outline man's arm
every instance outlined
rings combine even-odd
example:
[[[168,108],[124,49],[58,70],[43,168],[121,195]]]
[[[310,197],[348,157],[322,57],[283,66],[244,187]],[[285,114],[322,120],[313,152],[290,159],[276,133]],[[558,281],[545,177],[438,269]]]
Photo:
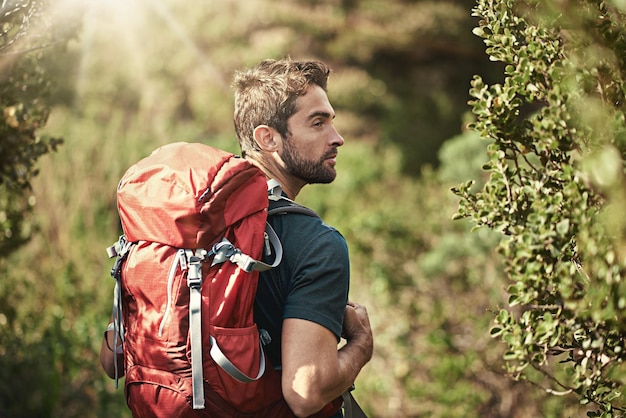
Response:
[[[299,417],[306,417],[319,411],[327,404],[341,395],[351,387],[361,369],[371,358],[373,350],[373,339],[366,308],[350,301],[345,309],[343,336],[348,342],[338,351],[336,336],[325,327],[307,320],[288,318],[283,322],[282,339],[282,386],[283,394],[292,411]]]

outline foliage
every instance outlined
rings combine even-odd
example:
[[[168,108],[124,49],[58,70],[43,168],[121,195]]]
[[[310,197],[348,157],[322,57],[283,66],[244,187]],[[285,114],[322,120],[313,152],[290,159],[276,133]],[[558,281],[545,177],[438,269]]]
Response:
[[[361,77],[352,79],[352,83],[341,83],[339,88],[352,90],[350,95],[344,96],[348,101],[344,107],[363,118],[363,126],[377,129],[377,140],[385,144],[392,144],[402,148],[401,168],[404,173],[418,177],[424,165],[438,166],[437,153],[443,142],[458,133],[462,127],[462,115],[466,110],[468,84],[472,74],[479,73],[490,80],[494,72],[490,66],[478,39],[468,35],[475,23],[469,12],[474,0],[404,1],[361,0],[340,2],[332,1],[317,1],[304,13],[280,6],[276,11],[281,27],[298,37],[290,42],[297,46],[306,43],[309,53],[350,67],[359,72]]]
[[[503,376],[502,346],[491,341],[488,330],[494,315],[488,310],[503,301],[502,262],[492,254],[498,234],[485,228],[469,235],[470,222],[449,222],[459,204],[448,188],[463,179],[478,176],[480,185],[489,179],[476,170],[484,161],[483,148],[473,132],[461,133],[471,73],[489,75],[479,39],[469,36],[471,1],[427,1],[382,0],[330,1],[225,0],[220,2],[128,1],[89,2],[81,38],[66,45],[58,59],[40,61],[55,83],[54,108],[42,132],[65,138],[65,145],[39,161],[41,174],[32,180],[39,234],[0,262],[0,382],[0,417],[129,417],[124,396],[101,371],[97,355],[104,327],[108,321],[113,286],[104,249],[119,236],[114,187],[126,169],[155,148],[170,141],[198,141],[237,151],[232,126],[232,93],[228,85],[234,69],[269,57],[320,58],[334,67],[328,91],[337,112],[336,125],[348,142],[340,149],[337,180],[331,185],[307,187],[298,199],[316,209],[348,238],[353,263],[351,297],[369,307],[376,340],[375,356],[356,381],[356,395],[370,416],[490,417],[575,416],[580,410],[577,399],[554,399]],[[69,16],[74,8],[61,8],[56,12]]]
[[[72,26],[67,26],[65,35],[53,41],[52,34],[43,30],[49,17],[43,12],[47,3],[43,1],[2,2],[0,12],[0,274],[3,278],[0,288],[0,375],[0,417],[46,416],[56,403],[66,401],[60,394],[59,386],[61,373],[53,366],[55,358],[65,358],[73,371],[80,370],[81,360],[65,350],[68,334],[58,333],[63,310],[57,305],[44,304],[49,315],[40,316],[40,312],[22,308],[22,300],[32,298],[45,299],[29,289],[43,289],[32,280],[32,269],[19,269],[14,271],[17,275],[9,273],[10,265],[6,258],[11,253],[16,252],[31,238],[36,227],[33,212],[36,200],[31,185],[39,170],[37,163],[41,157],[57,149],[63,140],[39,134],[49,118],[51,99],[54,87],[46,68],[47,54],[60,53],[59,48],[50,46],[55,42],[67,40],[67,34],[72,32]],[[32,286],[24,286],[30,281]]]
[[[94,94],[116,100],[123,96],[132,105],[159,108],[165,104],[158,99],[167,96],[176,96],[180,104],[179,110],[189,118],[204,119],[212,130],[230,129],[228,114],[197,114],[198,105],[206,105],[209,101],[230,100],[229,81],[233,70],[268,57],[316,58],[325,60],[335,70],[332,79],[335,106],[358,122],[354,124],[359,136],[387,145],[394,144],[403,150],[401,164],[404,173],[418,177],[424,165],[438,166],[437,152],[443,142],[460,131],[463,123],[462,114],[467,111],[468,87],[472,74],[479,73],[489,79],[494,72],[481,48],[480,40],[468,35],[475,22],[469,12],[474,0],[418,1],[384,0],[336,1],[225,0],[217,8],[208,4],[190,9],[188,3],[164,1],[131,4],[118,13],[125,16],[111,16],[100,10],[88,15],[87,27],[113,25],[119,19],[118,27],[111,27],[107,33],[117,33],[121,43],[111,43],[108,36],[87,47],[100,52],[88,57],[86,68],[91,68],[91,61],[100,60],[95,71],[114,80],[108,86],[102,82]],[[107,65],[112,58],[124,62],[124,66]],[[155,25],[160,29],[147,35],[146,27]],[[142,45],[141,51],[125,51],[134,45]]]
[[[479,192],[471,192],[472,181],[455,188],[455,193],[462,198],[457,216],[471,218],[478,226],[485,226],[502,234],[499,246],[511,284],[508,289],[509,307],[498,312],[491,334],[506,343],[507,370],[517,379],[527,379],[556,395],[576,394],[581,403],[595,405],[589,416],[624,416],[626,405],[623,395],[625,379],[624,360],[626,289],[624,278],[626,266],[626,224],[623,216],[625,191],[623,158],[626,151],[624,102],[626,67],[625,14],[613,3],[600,1],[526,2],[480,0],[473,13],[481,19],[474,33],[484,39],[490,59],[506,64],[503,84],[488,85],[478,75],[472,82],[471,103],[476,120],[472,127],[484,138],[493,141],[488,147],[489,162],[483,167],[491,176]]]
[[[43,54],[37,51],[31,52],[32,48],[41,47],[36,43],[41,41],[28,36],[31,25],[38,20],[43,3],[35,1],[22,3],[4,3],[0,11],[0,111],[0,182],[0,258],[14,250],[29,238],[32,226],[28,220],[28,215],[35,201],[30,194],[30,180],[37,174],[36,161],[42,156],[54,150],[62,141],[56,138],[41,138],[37,131],[45,125],[50,109],[47,102],[51,88],[51,82],[41,64]]]

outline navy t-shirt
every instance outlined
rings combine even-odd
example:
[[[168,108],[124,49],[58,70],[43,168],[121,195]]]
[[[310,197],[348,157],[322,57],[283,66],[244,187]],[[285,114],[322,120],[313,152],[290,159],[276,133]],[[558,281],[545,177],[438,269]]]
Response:
[[[273,366],[277,368],[281,367],[281,357],[280,353],[282,321],[287,318],[296,318],[314,322],[330,330],[336,336],[338,343],[341,336],[344,311],[347,302],[349,287],[349,258],[347,245],[343,236],[334,228],[326,224],[319,218],[297,213],[289,213],[270,216],[269,222],[281,240],[283,251],[283,259],[279,266],[260,274],[255,304],[255,320],[259,328],[268,331],[272,341],[264,348]]]

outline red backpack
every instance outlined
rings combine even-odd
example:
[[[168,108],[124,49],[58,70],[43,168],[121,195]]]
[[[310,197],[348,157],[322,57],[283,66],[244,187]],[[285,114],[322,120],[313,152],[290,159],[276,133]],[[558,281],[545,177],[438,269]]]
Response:
[[[253,318],[253,309],[259,272],[274,267],[281,261],[282,251],[278,238],[266,222],[268,214],[268,185],[264,174],[249,162],[232,154],[202,144],[174,143],[162,147],[130,168],[120,181],[117,192],[117,206],[124,234],[115,246],[109,248],[109,255],[117,258],[111,273],[116,280],[114,319],[116,335],[123,340],[126,399],[135,417],[251,416],[268,417],[294,417],[281,394],[280,374],[267,362],[263,350],[263,339],[269,337],[258,330]],[[342,406],[339,398],[316,416],[330,416]],[[260,261],[264,251],[275,260],[271,266]],[[280,193],[269,192],[269,199],[278,200]]]

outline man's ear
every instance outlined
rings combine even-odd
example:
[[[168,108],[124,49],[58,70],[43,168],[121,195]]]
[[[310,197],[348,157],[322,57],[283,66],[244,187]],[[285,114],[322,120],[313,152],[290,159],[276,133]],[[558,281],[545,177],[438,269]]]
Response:
[[[256,142],[263,151],[274,152],[278,150],[280,146],[280,136],[277,131],[273,128],[266,125],[259,125],[253,130],[254,138]]]

